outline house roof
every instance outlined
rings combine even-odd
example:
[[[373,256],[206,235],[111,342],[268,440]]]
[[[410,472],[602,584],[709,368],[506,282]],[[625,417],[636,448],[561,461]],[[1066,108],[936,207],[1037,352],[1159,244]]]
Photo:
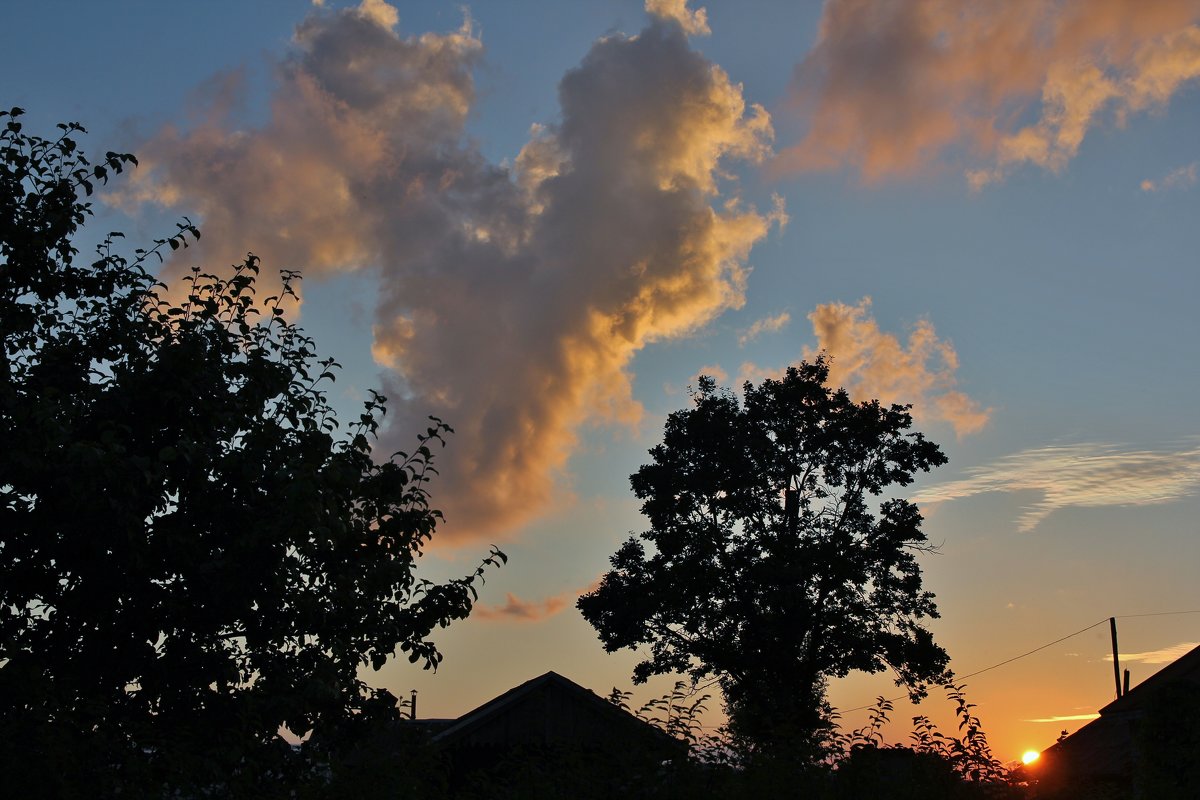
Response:
[[[434,736],[434,742],[450,744],[471,739],[475,733],[494,724],[534,700],[536,695],[550,693],[583,710],[591,717],[600,719],[607,725],[621,727],[630,732],[655,739],[660,745],[676,748],[682,744],[672,737],[621,709],[587,689],[553,671],[549,671],[513,688],[460,717],[449,726]]]
[[[1141,709],[1152,694],[1161,686],[1180,681],[1200,683],[1200,645],[1161,669],[1125,694],[1100,709],[1101,719],[1105,714],[1131,712]]]
[[[1132,771],[1135,746],[1134,722],[1141,717],[1147,705],[1163,687],[1179,683],[1191,683],[1200,686],[1200,646],[1187,653],[1100,709],[1100,716],[1044,751],[1036,772],[1048,774],[1052,772],[1073,776],[1102,777],[1128,777]]]

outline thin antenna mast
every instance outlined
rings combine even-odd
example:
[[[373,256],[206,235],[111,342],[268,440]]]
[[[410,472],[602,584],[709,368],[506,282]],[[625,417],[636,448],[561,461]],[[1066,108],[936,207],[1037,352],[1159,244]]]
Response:
[[[1122,695],[1122,688],[1118,649],[1117,630],[1115,617],[1109,617],[1113,657],[1113,666],[1116,694],[1116,698],[1120,699]]]

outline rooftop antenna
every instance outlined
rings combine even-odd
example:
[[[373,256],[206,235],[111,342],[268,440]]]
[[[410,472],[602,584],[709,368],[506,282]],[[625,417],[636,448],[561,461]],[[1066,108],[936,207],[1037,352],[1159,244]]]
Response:
[[[1119,663],[1117,632],[1116,621],[1115,617],[1109,617],[1113,659],[1113,667],[1116,693],[1116,697],[1119,701],[1122,695],[1121,673]]]

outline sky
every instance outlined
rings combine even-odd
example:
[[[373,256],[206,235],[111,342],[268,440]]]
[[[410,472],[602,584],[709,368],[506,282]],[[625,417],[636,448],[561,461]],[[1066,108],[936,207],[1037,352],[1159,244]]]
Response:
[[[971,674],[1117,615],[1122,659],[1135,685],[1200,641],[1200,615],[1164,613],[1200,609],[1200,423],[1197,419],[1200,271],[1200,2],[1189,0],[1032,0],[967,7],[952,0],[725,1],[635,0],[420,2],[277,0],[175,4],[128,0],[102,4],[5,2],[0,41],[1,104],[26,108],[26,130],[49,134],[60,120],[84,123],[88,151],[133,151],[142,166],[102,195],[90,236],[123,229],[135,244],[167,235],[185,214],[205,236],[164,266],[165,279],[197,263],[216,269],[254,252],[270,267],[304,270],[300,322],[344,368],[331,398],[345,418],[378,386],[392,399],[380,453],[408,447],[429,413],[455,427],[432,493],[447,518],[422,566],[430,578],[467,573],[494,542],[511,560],[489,576],[475,614],[435,637],[446,658],[435,675],[396,661],[368,679],[403,696],[417,688],[421,716],[455,716],[551,668],[600,693],[629,686],[636,653],[607,654],[573,607],[623,539],[645,527],[627,482],[701,373],[735,387],[825,350],[853,397],[912,403],[918,427],[944,448],[950,462],[908,488],[941,552],[921,559],[942,615],[930,625],[959,675]],[[1107,623],[969,680],[967,692],[1002,760],[1051,745],[1061,730],[1075,730],[1114,696]],[[855,675],[830,685],[830,701],[845,711],[900,693],[888,677]],[[934,696],[916,710],[899,703],[888,736],[903,741],[915,712],[949,725],[951,705]],[[665,690],[670,681],[635,689],[640,700]]]

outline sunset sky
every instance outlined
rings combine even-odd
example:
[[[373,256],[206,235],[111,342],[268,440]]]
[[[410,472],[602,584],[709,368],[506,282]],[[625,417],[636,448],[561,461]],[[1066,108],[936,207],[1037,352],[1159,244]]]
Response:
[[[436,637],[446,659],[435,676],[396,662],[369,679],[400,694],[417,687],[422,716],[454,716],[550,668],[601,693],[629,685],[634,653],[608,655],[573,606],[623,539],[645,527],[627,483],[700,373],[737,387],[825,349],[854,397],[912,403],[918,427],[942,445],[951,461],[910,488],[942,553],[921,560],[943,616],[931,626],[964,676],[1115,615],[1134,684],[1200,641],[1200,614],[1146,615],[1200,609],[1200,314],[1200,0],[1025,0],[965,5],[955,0],[710,0],[480,0],[476,3],[282,0],[166,3],[142,2],[5,4],[0,36],[1,105],[26,107],[26,130],[49,136],[56,121],[82,121],[89,152],[133,151],[143,165],[103,195],[83,249],[108,230],[125,230],[131,248],[169,234],[181,214],[197,222],[205,237],[164,268],[166,277],[197,263],[214,270],[256,252],[268,267],[304,270],[302,325],[345,367],[331,395],[345,418],[375,386],[392,398],[381,453],[407,447],[428,413],[455,426],[432,493],[448,518],[423,566],[431,578],[466,573],[494,542],[511,560],[488,578],[477,613]],[[1107,624],[966,682],[998,757],[1046,747],[1114,697]],[[846,710],[898,692],[888,676],[856,676],[831,685],[832,703]],[[946,722],[950,705],[934,696],[920,711]],[[908,736],[906,703],[889,735]],[[635,690],[645,699],[670,683]]]

